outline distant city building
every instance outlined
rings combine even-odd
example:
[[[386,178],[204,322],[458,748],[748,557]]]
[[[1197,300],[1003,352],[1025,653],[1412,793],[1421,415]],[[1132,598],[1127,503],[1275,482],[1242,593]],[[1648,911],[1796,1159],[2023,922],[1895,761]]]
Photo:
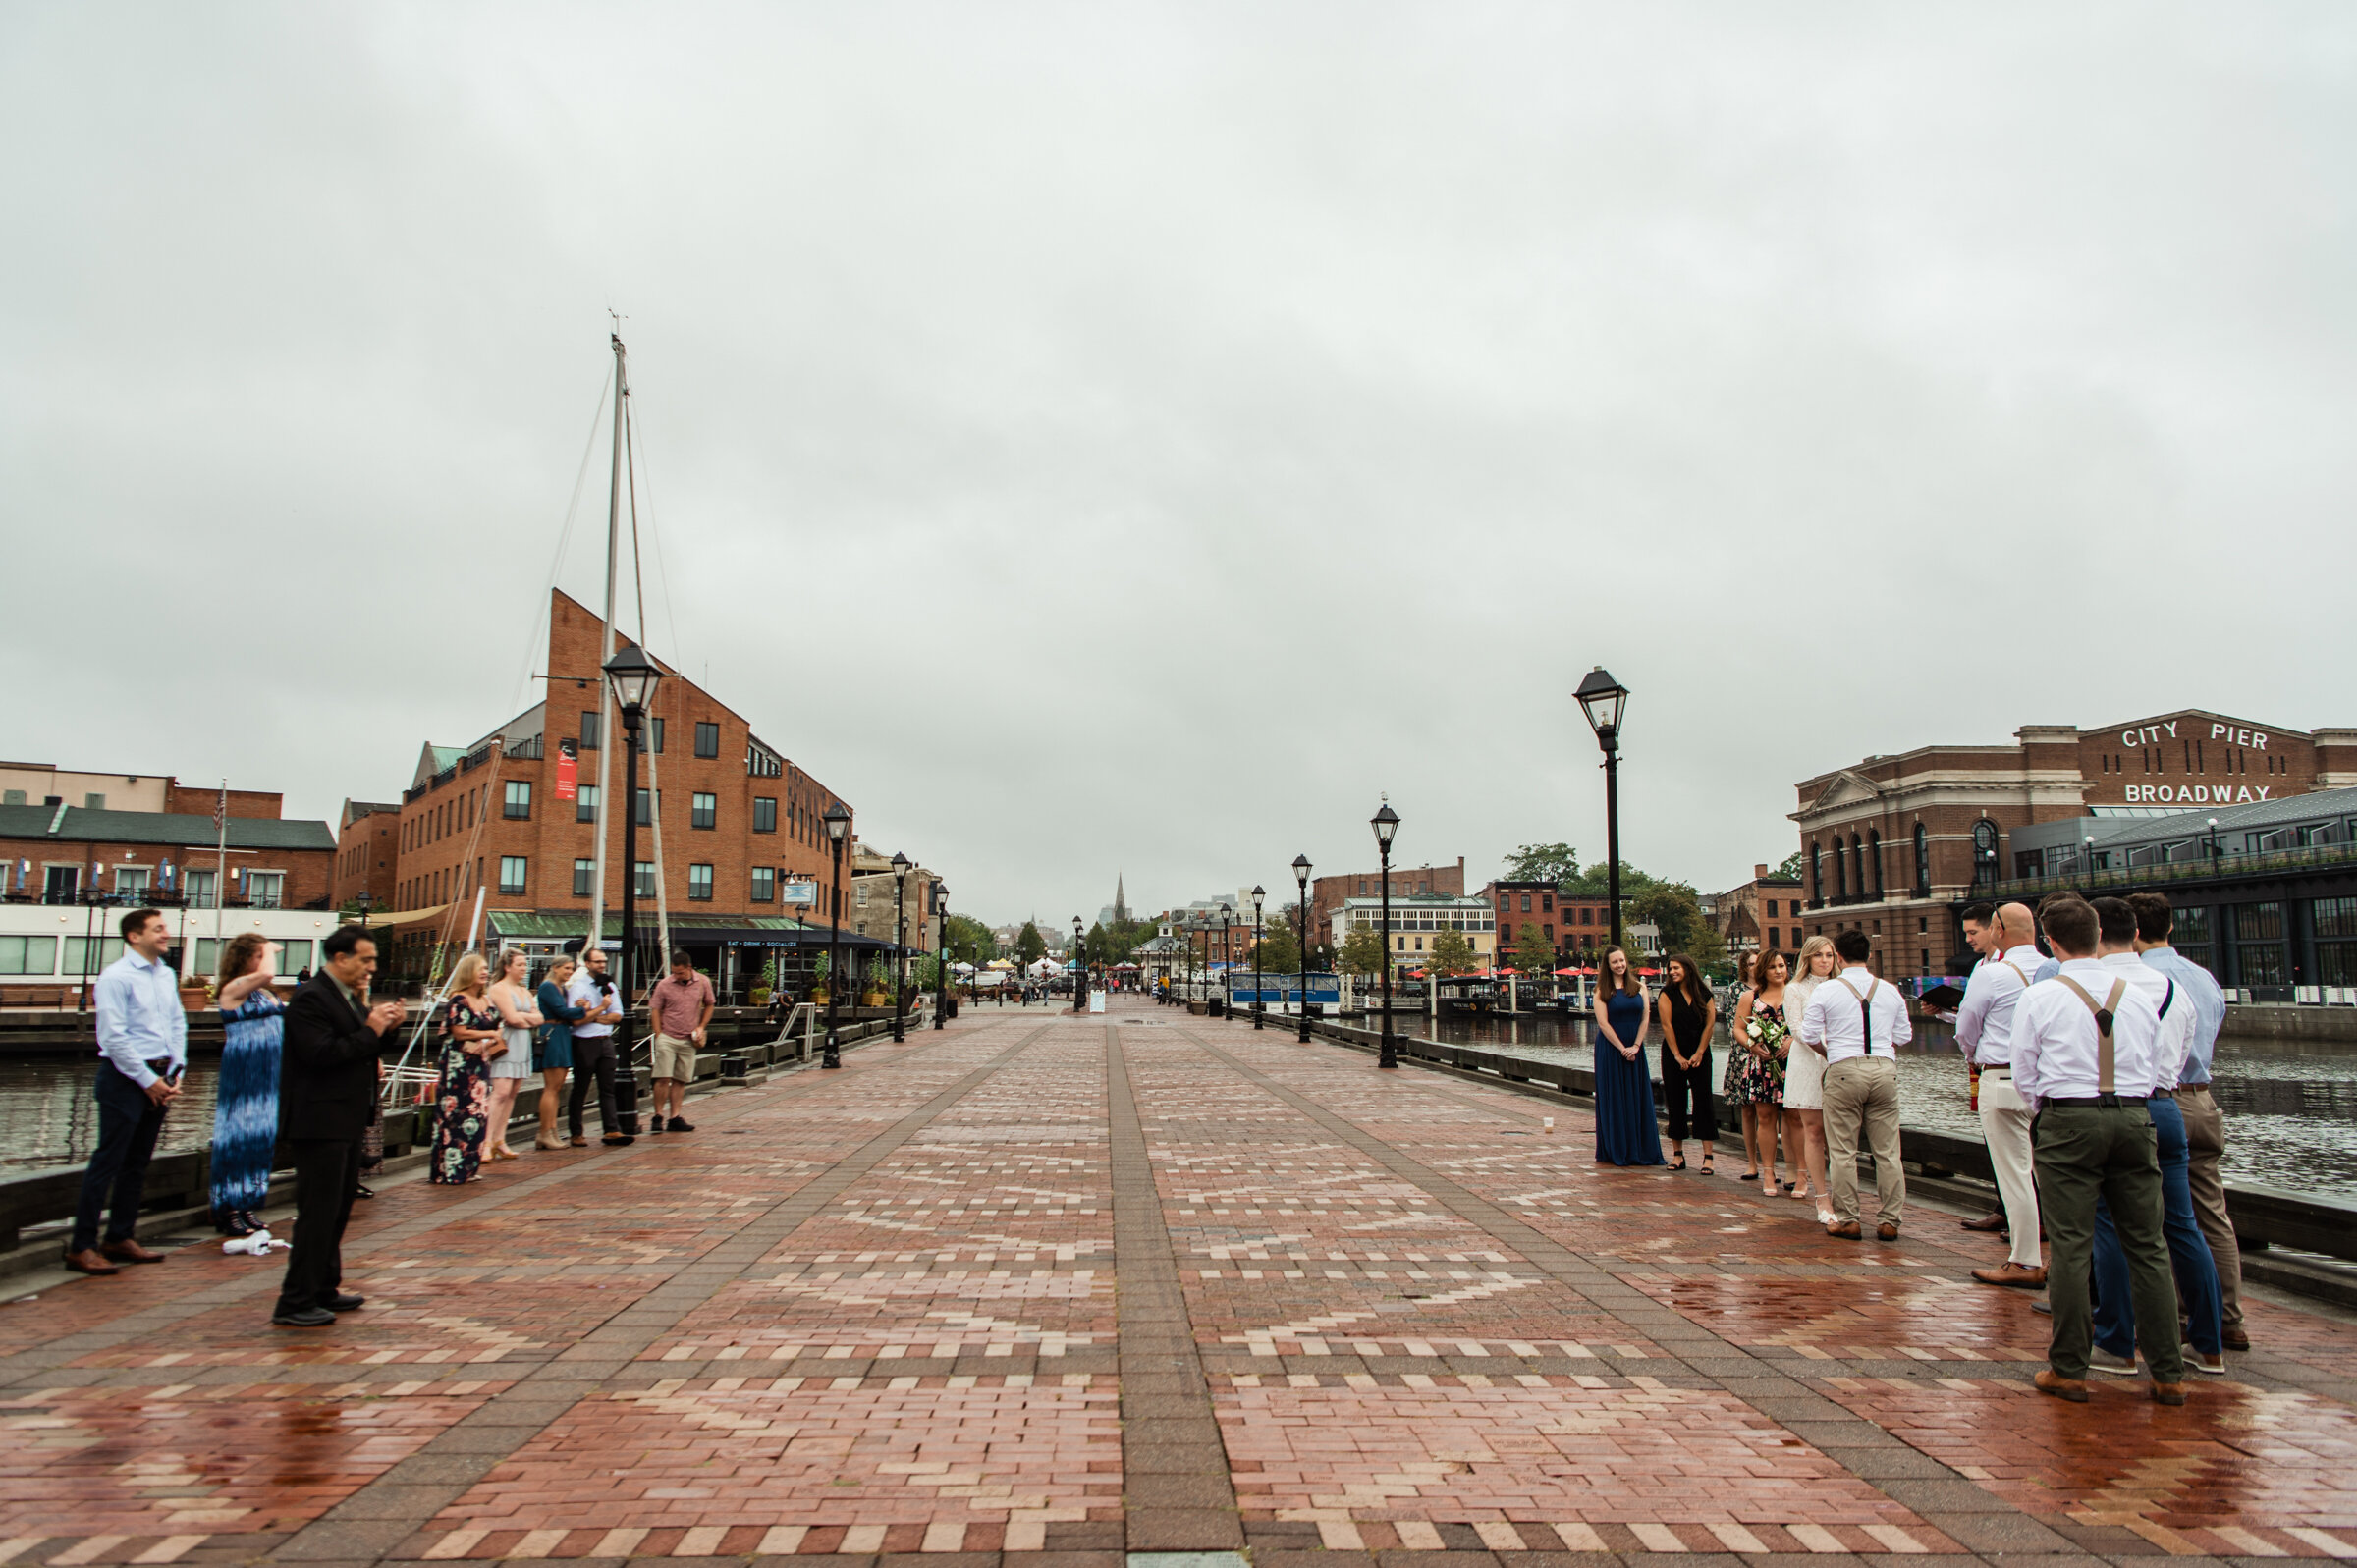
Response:
[[[930,888],[939,875],[917,864],[906,873],[905,885],[897,890],[890,856],[861,844],[850,861],[851,891],[845,917],[847,927],[859,934],[875,936],[925,951],[939,950],[941,922],[930,910]],[[899,900],[900,936],[895,934],[896,895]]]
[[[1753,879],[1713,897],[1707,911],[1732,958],[1739,960],[1743,954],[1764,951],[1796,952],[1804,941],[1802,878],[1786,877],[1758,862]]]
[[[1379,896],[1383,891],[1383,878],[1379,868],[1362,872],[1313,877],[1310,888],[1312,925],[1320,929],[1330,928],[1335,912],[1346,897]],[[1460,855],[1453,865],[1393,865],[1389,889],[1395,898],[1409,894],[1466,895],[1464,861]],[[1289,888],[1280,902],[1292,902],[1295,896]]]
[[[1491,967],[1497,951],[1497,920],[1489,898],[1395,892],[1390,901],[1390,954],[1396,971],[1421,967],[1440,932],[1453,930],[1463,935],[1473,950],[1477,967]],[[1353,896],[1343,898],[1329,921],[1330,938],[1339,955],[1352,931],[1381,931],[1383,898]]]
[[[391,910],[394,906],[394,887],[398,871],[401,811],[400,804],[346,800],[339,815],[332,899],[339,908],[354,907],[364,892],[372,909]]]

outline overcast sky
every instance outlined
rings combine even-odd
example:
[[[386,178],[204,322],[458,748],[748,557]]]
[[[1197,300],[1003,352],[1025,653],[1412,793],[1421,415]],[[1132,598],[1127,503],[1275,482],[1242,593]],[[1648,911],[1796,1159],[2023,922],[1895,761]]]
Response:
[[[991,919],[1094,917],[1121,871],[1138,907],[1374,861],[1366,820],[1390,790],[1403,862],[1466,860],[1478,883],[1517,841],[1563,838],[1602,858],[1602,778],[1570,691],[1600,662],[1633,689],[1622,783],[1626,857],[1713,891],[1790,851],[1795,781],[1867,754],[2205,705],[2289,729],[2357,723],[2350,673],[2357,393],[2357,10],[2318,5],[1286,5],[10,7],[0,18],[0,505],[7,528],[2,755],[283,790],[295,816],[398,793],[422,740],[468,741],[528,701],[548,581],[595,602],[603,466],[562,562],[557,548],[607,367],[608,307],[624,313],[667,578],[652,581],[653,643],[857,808],[863,834],[942,870],[958,907]]]

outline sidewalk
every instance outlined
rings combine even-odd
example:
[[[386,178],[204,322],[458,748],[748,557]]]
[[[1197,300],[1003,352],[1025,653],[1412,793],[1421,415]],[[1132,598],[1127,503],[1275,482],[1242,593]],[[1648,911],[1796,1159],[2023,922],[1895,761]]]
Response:
[[[1121,1552],[1252,1551],[1255,1568],[1340,1568],[1568,1564],[1570,1554],[1914,1557],[2081,1563],[2129,1555],[2357,1557],[2357,1324],[2262,1300],[2250,1305],[2254,1350],[2173,1411],[2114,1383],[2078,1408],[2031,1392],[2046,1334],[2027,1295],[1970,1283],[2001,1247],[1918,1208],[1896,1245],[1827,1240],[1809,1211],[1722,1174],[1595,1168],[1586,1116],[1508,1092],[1122,999],[1108,1017],[974,1008],[949,1029],[850,1053],[845,1066],[697,1100],[694,1134],[528,1157],[461,1191],[404,1183],[363,1208],[347,1260],[369,1307],[325,1332],[267,1326],[280,1267],[193,1246],[165,1265],[56,1287],[0,1315],[0,1564],[347,1563],[555,1558],[921,1557],[935,1568],[1119,1568]]]

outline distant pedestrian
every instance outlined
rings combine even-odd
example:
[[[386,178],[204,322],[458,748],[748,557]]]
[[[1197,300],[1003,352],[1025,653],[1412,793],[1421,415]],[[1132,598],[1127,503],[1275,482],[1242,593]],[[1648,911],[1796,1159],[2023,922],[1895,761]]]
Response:
[[[2028,906],[2014,901],[1996,909],[1983,902],[1968,905],[1962,913],[1963,934],[1981,958],[1969,976],[1955,1021],[1955,1042],[1978,1076],[1978,1114],[1999,1190],[2010,1250],[2005,1264],[1972,1271],[1974,1279],[1992,1285],[2041,1289],[2048,1280],[2040,1243],[2042,1222],[2034,1178],[2030,1111],[2014,1081],[2014,1037],[2019,1002],[2044,961],[2036,946],[2034,918]],[[1986,1225],[1986,1220],[1964,1221],[1966,1229]]]
[[[1657,1004],[1663,1034],[1662,1070],[1670,1122],[1669,1136],[1673,1147],[1672,1169],[1686,1169],[1685,1142],[1690,1130],[1700,1142],[1700,1172],[1712,1174],[1717,1126],[1712,1095],[1710,1051],[1718,1020],[1717,1001],[1692,959],[1680,953],[1668,958],[1666,983]]]
[[[1811,994],[1799,1032],[1803,1045],[1820,1051],[1825,1060],[1824,1110],[1832,1206],[1836,1216],[1826,1233],[1840,1239],[1860,1239],[1856,1158],[1861,1142],[1871,1149],[1875,1162],[1879,1206],[1877,1239],[1895,1242],[1903,1220],[1905,1182],[1901,1161],[1895,1047],[1913,1039],[1904,1000],[1895,989],[1879,980],[1867,965],[1872,944],[1865,933],[1854,929],[1837,934],[1834,946],[1844,968]]]
[[[647,1000],[652,1047],[654,1108],[650,1134],[693,1132],[681,1112],[694,1074],[697,1052],[705,1045],[708,1027],[716,1008],[716,998],[710,980],[696,971],[686,952],[674,950],[670,973],[650,990]]]
[[[489,1068],[492,1057],[505,1051],[498,1012],[486,996],[486,963],[480,954],[469,952],[460,958],[452,973],[440,1040],[440,1069],[436,1097],[435,1129],[429,1156],[428,1181],[437,1184],[462,1184],[478,1179],[484,1153],[491,1098]]]
[[[1831,939],[1817,934],[1806,939],[1797,955],[1797,975],[1786,987],[1783,1008],[1788,1030],[1784,1101],[1786,1153],[1804,1178],[1791,1192],[1794,1198],[1813,1198],[1820,1223],[1833,1224],[1823,1110],[1825,1059],[1820,1053],[1797,1042],[1798,1028],[1811,995],[1836,971],[1839,962]]]
[[[344,1291],[340,1246],[357,1194],[361,1141],[377,1101],[385,1037],[405,1016],[398,1000],[370,1003],[369,988],[376,962],[375,944],[357,925],[338,927],[321,942],[322,970],[298,989],[287,1009],[279,1094],[282,1135],[292,1152],[296,1174],[296,1221],[288,1267],[271,1321],[279,1326],[328,1327],[338,1313],[358,1310],[365,1298]]]
[[[2089,1281],[2098,1201],[2107,1206],[2125,1255],[2136,1321],[2157,1403],[2184,1404],[2176,1295],[2169,1272],[2156,1137],[2147,1107],[2159,1047],[2160,1019],[2151,996],[2098,959],[2100,916],[2085,902],[2048,902],[2040,912],[2048,942],[2060,965],[2055,977],[2034,983],[2017,1008],[2012,1045],[2015,1084],[2037,1116],[2036,1162],[2042,1213],[2052,1244],[2049,1278],[2052,1325],[2049,1363],[2033,1379],[2040,1390],[2077,1403],[2086,1401],[2093,1332]]]
[[[1766,1197],[1781,1196],[1778,1165],[1784,1076],[1790,1030],[1785,983],[1788,973],[1781,952],[1753,955],[1753,984],[1740,995],[1732,1027],[1727,1082],[1729,1101],[1739,1111],[1748,1168],[1740,1180],[1761,1180]]]
[[[2139,892],[2127,899],[2138,917],[2138,946],[2143,961],[2169,979],[2194,1011],[2174,1099],[2187,1132],[2189,1196],[2220,1280],[2222,1348],[2239,1352],[2250,1348],[2239,1292],[2241,1276],[2238,1242],[2227,1212],[2220,1168],[2224,1140],[2222,1117],[2212,1091],[2215,1050],[2226,1010],[2222,991],[2210,971],[2173,948],[2173,913],[2166,899],[2158,893]]]
[[[120,1264],[161,1263],[166,1255],[143,1247],[135,1237],[145,1174],[168,1108],[179,1096],[187,1059],[187,1026],[176,975],[163,958],[170,945],[170,928],[158,910],[137,908],[122,917],[119,928],[129,951],[104,969],[94,987],[96,1036],[101,1058],[93,1088],[98,1107],[98,1140],[84,1176],[65,1261],[67,1269],[98,1276],[118,1273]],[[98,1227],[103,1211],[108,1223],[103,1245]]]
[[[535,1062],[544,1080],[538,1109],[537,1149],[552,1150],[567,1147],[561,1128],[567,1078],[574,1065],[572,1026],[586,1016],[586,1010],[568,1001],[567,988],[578,964],[572,955],[560,955],[545,973],[536,993],[537,1008],[546,1022],[535,1048]],[[779,1010],[773,1000],[771,1012]]]
[[[597,1092],[604,1146],[615,1147],[635,1143],[634,1136],[624,1131],[616,1099],[617,1057],[612,1026],[624,1016],[614,981],[607,974],[607,958],[601,947],[591,946],[584,953],[580,966],[567,986],[567,999],[585,1015],[571,1026],[575,1066],[567,1112],[572,1147],[586,1147],[584,1113],[587,1093],[594,1083]]]
[[[543,1021],[528,980],[528,955],[521,949],[503,949],[492,967],[493,979],[485,995],[500,1020],[504,1050],[489,1058],[489,1101],[485,1142],[485,1158],[494,1161],[520,1158],[507,1141],[508,1127],[521,1087],[533,1073],[534,1034]]]
[[[1617,946],[1607,949],[1602,980],[1594,1006],[1594,1086],[1597,1161],[1617,1165],[1652,1165],[1665,1163],[1653,1099],[1652,1080],[1642,1054],[1651,1010],[1645,989],[1625,950]]]
[[[264,1227],[257,1214],[265,1203],[280,1131],[279,1096],[286,1008],[272,988],[279,946],[250,930],[230,938],[222,950],[215,1000],[224,1023],[226,1042],[216,1083],[214,1125],[210,1153],[210,1211],[215,1229],[233,1237],[246,1237]]]

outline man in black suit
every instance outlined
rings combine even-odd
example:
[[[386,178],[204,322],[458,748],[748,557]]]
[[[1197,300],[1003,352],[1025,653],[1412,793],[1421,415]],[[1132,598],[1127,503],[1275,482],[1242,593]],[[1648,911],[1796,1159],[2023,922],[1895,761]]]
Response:
[[[343,1292],[340,1248],[358,1184],[361,1143],[375,1106],[384,1038],[405,1016],[401,1002],[389,1000],[369,1005],[366,993],[376,965],[375,945],[360,927],[341,926],[322,942],[323,968],[298,989],[289,1005],[284,1034],[280,1088],[281,1135],[292,1150],[297,1178],[297,1217],[292,1251],[272,1324],[296,1328],[333,1325],[337,1312],[357,1310],[365,1298]]]

